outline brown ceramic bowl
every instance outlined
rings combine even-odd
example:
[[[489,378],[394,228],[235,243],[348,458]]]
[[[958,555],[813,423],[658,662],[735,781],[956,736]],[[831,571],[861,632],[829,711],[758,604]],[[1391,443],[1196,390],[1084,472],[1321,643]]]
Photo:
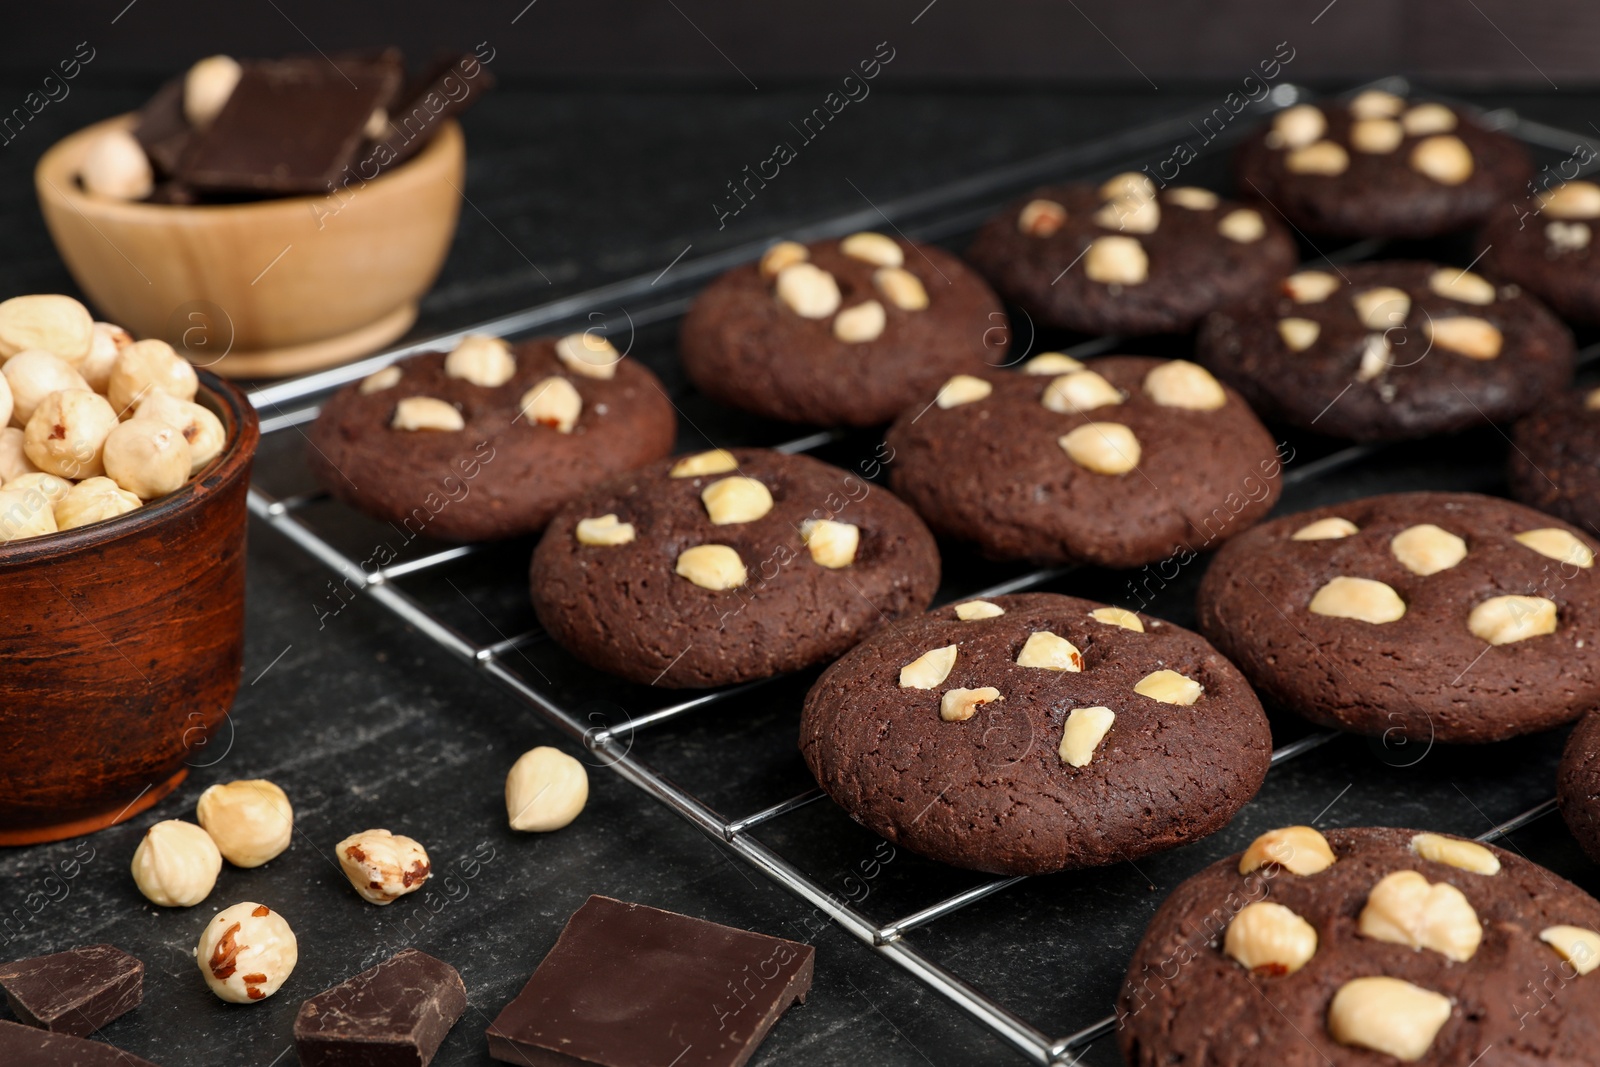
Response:
[[[203,745],[226,717],[239,685],[242,666],[245,573],[246,495],[260,428],[253,407],[240,390],[203,371],[197,401],[220,416],[228,441],[221,455],[180,490],[123,516],[72,530],[0,545],[0,796],[0,846],[64,839],[96,830],[135,816],[171,791],[188,775],[188,764],[211,759]]]

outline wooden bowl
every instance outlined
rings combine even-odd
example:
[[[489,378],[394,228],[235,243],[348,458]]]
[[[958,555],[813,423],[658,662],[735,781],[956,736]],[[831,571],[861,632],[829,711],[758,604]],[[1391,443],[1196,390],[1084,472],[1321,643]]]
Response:
[[[219,457],[180,490],[114,520],[0,545],[0,585],[5,620],[0,635],[0,846],[57,840],[103,828],[136,815],[170,792],[186,777],[190,764],[207,765],[219,755],[205,744],[229,713],[242,671],[245,575],[246,495],[259,429],[255,410],[239,390],[203,371],[197,399],[223,421],[228,443]]]
[[[164,338],[199,365],[229,377],[277,377],[339,363],[376,350],[403,334],[415,319],[419,297],[432,285],[448,251],[459,213],[465,151],[460,126],[450,122],[411,160],[365,184],[357,180],[330,195],[199,206],[134,203],[90,197],[79,188],[77,175],[90,144],[105,131],[132,125],[133,115],[125,115],[79,130],[48,149],[35,168],[35,186],[46,224],[67,267],[100,316],[129,330],[136,338]]]

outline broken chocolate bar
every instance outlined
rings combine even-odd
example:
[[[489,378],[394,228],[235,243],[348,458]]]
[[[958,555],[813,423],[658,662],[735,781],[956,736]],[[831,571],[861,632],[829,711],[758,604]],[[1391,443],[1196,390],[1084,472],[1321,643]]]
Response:
[[[183,110],[185,78],[181,76],[168,81],[138,112],[132,132],[150,160],[159,176],[169,178],[176,173],[192,133]]]
[[[13,1012],[27,1026],[78,1036],[89,1034],[141,1004],[144,965],[136,958],[110,944],[98,944],[0,965],[0,985]]]
[[[108,1044],[60,1033],[44,1031],[0,1019],[0,1064],[11,1067],[152,1067],[156,1065]]]
[[[742,1067],[789,1005],[804,1001],[813,979],[814,951],[810,946],[600,896],[592,896],[573,916],[519,995],[504,1008],[487,1031],[491,1056],[504,1062],[541,1067]]]
[[[365,180],[404,162],[426,145],[442,125],[468,108],[494,85],[494,78],[472,53],[443,57],[432,64],[406,88],[399,102],[387,111],[386,133],[363,150],[353,173]]]
[[[362,1067],[427,1067],[442,1041],[463,1012],[467,1003],[464,985],[457,971],[447,963],[413,949],[404,950],[382,963],[303,1002],[294,1025],[294,1038],[301,1067],[336,1067],[358,1063]]]

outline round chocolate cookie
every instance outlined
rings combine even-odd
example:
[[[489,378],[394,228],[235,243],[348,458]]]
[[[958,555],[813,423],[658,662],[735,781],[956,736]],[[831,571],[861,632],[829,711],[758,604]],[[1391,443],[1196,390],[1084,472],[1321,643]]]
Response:
[[[1209,866],[1177,887],[1158,910],[1134,954],[1118,1002],[1118,1042],[1129,1067],[1377,1067],[1405,1062],[1425,1067],[1485,1067],[1493,1063],[1571,1067],[1595,1063],[1600,1032],[1600,981],[1589,973],[1600,961],[1600,903],[1571,883],[1513,852],[1446,835],[1389,828],[1315,830],[1302,825],[1263,833],[1246,851]]]
[[[827,669],[805,698],[799,748],[820,785],[853,819],[897,844],[939,861],[998,874],[1030,874],[1123,862],[1204,837],[1222,827],[1259,789],[1270,763],[1271,735],[1259,702],[1240,673],[1199,636],[1169,623],[1081,599],[1051,594],[1021,594],[955,604],[884,628]]]
[[[540,338],[508,347],[496,338],[471,336],[451,353],[427,353],[401,361],[339,391],[326,402],[308,433],[307,462],[319,482],[334,496],[369,515],[399,525],[406,533],[456,541],[484,541],[540,530],[562,504],[603,479],[668,454],[677,432],[674,409],[655,376],[638,362],[624,359],[597,335],[579,334],[563,338]]]
[[[936,402],[906,411],[887,434],[894,487],[937,532],[976,543],[987,556],[1049,563],[1084,561],[1111,567],[1134,567],[1168,557],[1212,548],[1264,518],[1281,492],[1276,444],[1240,398],[1196,364],[1132,356],[1104,357],[1082,365],[1058,354],[1047,354],[1023,366],[1024,373],[997,372],[954,378],[938,392]]]
[[[1593,227],[1600,224],[1600,185],[1587,181],[1571,181],[1535,198],[1516,202],[1511,209],[1494,214],[1479,236],[1480,263],[1485,273],[1500,280],[1519,285],[1543,300],[1565,319],[1587,325],[1600,325],[1600,253],[1593,247]]]
[[[1569,737],[1557,773],[1557,795],[1562,816],[1572,834],[1591,859],[1600,862],[1600,711],[1592,711],[1582,719]]]
[[[1423,742],[1488,742],[1551,728],[1574,719],[1600,699],[1600,588],[1594,572],[1594,541],[1563,523],[1515,503],[1474,494],[1407,493],[1348,501],[1270,521],[1234,539],[1217,554],[1203,580],[1198,599],[1200,628],[1268,698],[1318,723],[1363,734]]]
[[[1172,187],[1158,192],[1151,178],[1130,172],[1102,183],[1044,187],[1013,203],[982,225],[966,255],[1003,295],[1045,326],[1082,332],[1139,335],[1190,331],[1208,311],[1237,299],[1291,270],[1297,256],[1293,238],[1272,214],[1226,200],[1198,187]]]
[[[1367,91],[1348,101],[1296,105],[1279,113],[1241,145],[1234,164],[1242,194],[1262,200],[1306,233],[1343,237],[1430,237],[1477,225],[1522,198],[1533,169],[1526,149],[1510,136],[1487,128],[1471,116],[1437,103],[1412,104],[1387,92]]]
[[[939,583],[940,563],[933,537],[910,509],[886,490],[810,457],[760,450],[716,450],[651,465],[591,490],[554,518],[532,557],[532,603],[543,626],[557,642],[585,663],[633,681],[673,688],[714,686],[768,677],[835,657],[885,622],[926,608]]]
[[[1241,392],[1262,418],[1337,437],[1366,441],[1418,438],[1515,418],[1559,392],[1571,379],[1576,352],[1570,332],[1534,298],[1513,288],[1497,288],[1476,274],[1424,262],[1387,261],[1348,266],[1334,273],[1311,269],[1288,276],[1248,301],[1209,315],[1197,339],[1197,358]]]
[[[1513,494],[1520,500],[1550,514],[1556,515],[1594,534],[1600,534],[1600,389],[1590,389],[1564,394],[1517,422],[1511,434],[1515,446],[1509,456],[1509,483]]]
[[[870,426],[885,423],[952,374],[1004,363],[1010,331],[998,297],[963,262],[942,249],[872,232],[803,245],[787,241],[771,247],[759,262],[742,265],[717,278],[695,301],[681,325],[680,350],[685,371],[698,389],[722,403],[774,419],[824,425]]]

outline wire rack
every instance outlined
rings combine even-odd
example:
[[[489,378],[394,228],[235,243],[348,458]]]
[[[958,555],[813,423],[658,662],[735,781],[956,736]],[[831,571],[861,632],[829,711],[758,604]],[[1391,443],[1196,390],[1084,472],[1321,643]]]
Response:
[[[680,264],[670,287],[643,276],[386,352],[347,366],[255,390],[251,397],[262,415],[263,457],[248,499],[250,512],[333,572],[345,593],[373,601],[452,655],[501,685],[589,751],[593,760],[635,785],[854,938],[955,1005],[1029,1060],[1041,1064],[1077,1063],[1081,1051],[1114,1028],[1115,1015],[1105,1015],[1061,1037],[1046,1032],[930,956],[907,937],[1023,882],[1022,878],[986,879],[883,922],[831,887],[826,879],[757,836],[825,797],[820,788],[807,788],[773,802],[712,801],[678,785],[642,753],[652,733],[743,697],[768,683],[758,681],[659,703],[663,693],[632,686],[602,716],[549,679],[527,656],[528,649],[549,644],[536,624],[507,633],[451,580],[452,571],[502,547],[423,545],[380,568],[358,561],[360,539],[340,535],[362,519],[316,490],[285,490],[266,483],[296,481],[281,477],[302,425],[314,418],[324,394],[411,353],[449,347],[469,331],[520,336],[604,318],[606,327],[664,334],[687,307],[694,288],[725,269],[758,256],[766,241]],[[1100,175],[1136,165],[1197,129],[1187,114],[1134,132],[987,174],[918,196],[818,223],[783,235],[805,241],[887,224],[920,240],[941,240],[968,232],[999,203],[1040,181]],[[1283,472],[1284,491],[1320,484],[1341,471],[1385,463],[1385,446],[1337,447],[1323,443]],[[1492,111],[1487,118],[1539,150],[1563,152],[1589,139]],[[998,595],[1059,582],[1073,570],[1024,570],[959,591],[961,598]],[[872,439],[824,430],[774,445],[785,452],[812,452],[869,445]],[[1340,736],[1333,732],[1303,732],[1272,752],[1273,773]],[[1554,810],[1551,797],[1478,836],[1483,841],[1498,840]],[[438,583],[450,586],[482,616],[468,626],[442,609]],[[1117,338],[1088,338],[1060,347],[1078,357],[1133,347]],[[1264,114],[1306,98],[1301,89],[1281,84],[1253,112]],[[1345,262],[1375,255],[1381,243],[1362,241],[1323,257]],[[1224,153],[1248,122],[1207,152],[1216,182]],[[1406,83],[1390,78],[1376,85],[1406,94]],[[793,732],[770,743],[794,748]],[[525,567],[527,546],[511,550]],[[1600,354],[1600,345],[1583,352],[1588,361]],[[508,584],[522,595],[520,577]]]

